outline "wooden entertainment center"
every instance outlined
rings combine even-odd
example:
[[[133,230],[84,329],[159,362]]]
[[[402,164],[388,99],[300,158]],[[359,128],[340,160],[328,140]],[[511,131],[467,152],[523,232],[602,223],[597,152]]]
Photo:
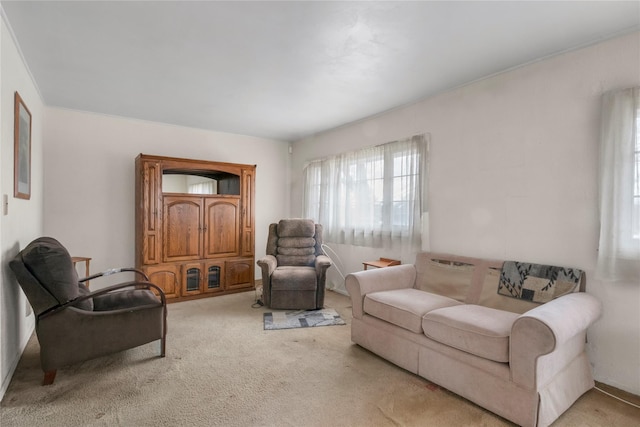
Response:
[[[156,156],[141,154],[135,159],[135,243],[136,265],[148,275],[151,281],[164,290],[168,301],[176,301],[220,295],[254,289],[254,257],[255,233],[254,229],[255,165],[247,165]]]

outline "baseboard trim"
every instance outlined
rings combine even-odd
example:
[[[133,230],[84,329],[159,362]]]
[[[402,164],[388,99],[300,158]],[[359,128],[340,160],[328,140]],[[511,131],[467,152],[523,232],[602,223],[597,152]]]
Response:
[[[596,388],[606,393],[611,395],[616,398],[631,404],[635,406],[640,406],[640,396],[633,394],[609,385],[596,381],[595,382]]]

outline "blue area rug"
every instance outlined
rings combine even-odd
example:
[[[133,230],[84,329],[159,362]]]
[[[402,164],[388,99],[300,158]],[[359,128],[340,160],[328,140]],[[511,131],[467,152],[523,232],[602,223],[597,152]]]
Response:
[[[346,325],[344,321],[334,309],[328,308],[317,310],[302,310],[286,312],[282,312],[264,313],[263,317],[264,323],[264,330],[272,330],[300,328],[341,325]]]

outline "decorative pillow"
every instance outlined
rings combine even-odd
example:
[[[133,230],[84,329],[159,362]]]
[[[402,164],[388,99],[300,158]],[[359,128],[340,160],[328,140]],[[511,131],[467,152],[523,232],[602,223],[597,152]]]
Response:
[[[502,270],[498,287],[498,294],[526,300],[538,303],[544,303],[563,295],[574,292],[579,285],[584,272],[578,269],[511,261],[505,261]]]
[[[41,237],[33,241],[21,252],[23,261],[26,267],[31,273],[54,298],[61,304],[71,301],[79,296],[78,276],[68,252],[56,239],[49,237]]]

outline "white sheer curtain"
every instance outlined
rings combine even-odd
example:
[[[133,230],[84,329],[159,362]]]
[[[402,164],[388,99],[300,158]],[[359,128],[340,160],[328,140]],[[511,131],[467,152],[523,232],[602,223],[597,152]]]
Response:
[[[638,135],[640,131],[640,86],[604,94],[603,99],[602,131],[600,153],[600,232],[597,277],[607,280],[622,280],[640,283],[640,162]]]
[[[324,241],[361,246],[395,248],[402,247],[417,251],[421,249],[422,229],[422,215],[426,210],[426,181],[428,161],[428,135],[417,135],[406,139],[342,154],[312,162],[305,167],[304,181],[305,217],[310,218],[323,225]]]

